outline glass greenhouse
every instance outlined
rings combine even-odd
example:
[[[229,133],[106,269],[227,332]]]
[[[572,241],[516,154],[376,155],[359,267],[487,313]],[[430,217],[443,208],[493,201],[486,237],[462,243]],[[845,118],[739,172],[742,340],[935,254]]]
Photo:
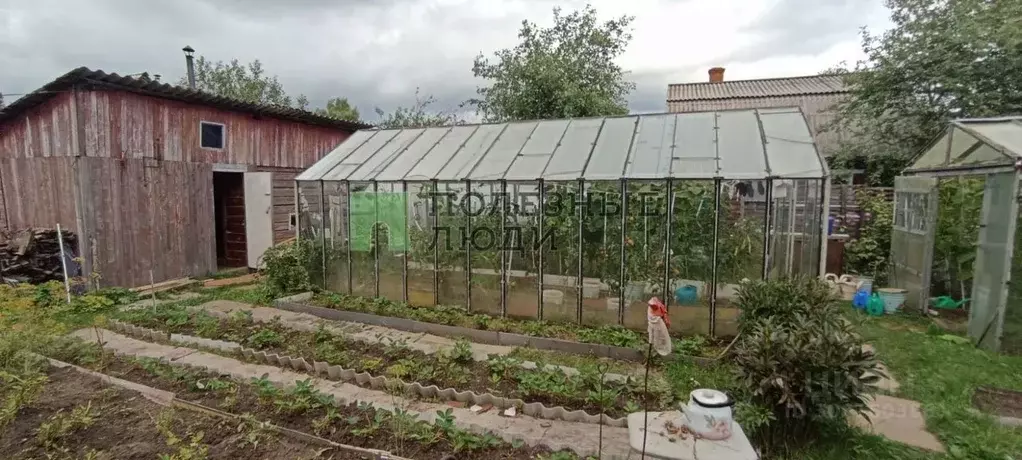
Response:
[[[730,302],[741,279],[820,274],[826,244],[828,172],[798,108],[768,109],[533,121],[407,129],[369,130],[357,132],[297,178],[299,235],[321,248],[322,260],[314,280],[330,291],[406,302],[415,306],[456,305],[493,315],[645,328],[646,301],[653,295],[666,301],[678,332],[735,335],[737,311]]]

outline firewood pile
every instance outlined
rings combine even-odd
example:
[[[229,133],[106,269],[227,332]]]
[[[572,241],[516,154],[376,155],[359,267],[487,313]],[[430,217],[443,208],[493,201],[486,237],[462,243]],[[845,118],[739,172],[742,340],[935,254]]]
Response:
[[[63,281],[61,252],[56,229],[37,228],[7,233],[0,231],[0,275],[5,283],[15,282],[40,283],[53,280]],[[78,264],[73,260],[77,246],[76,236],[72,233],[62,229],[62,235],[65,247],[67,266],[70,277],[77,276],[79,271]]]

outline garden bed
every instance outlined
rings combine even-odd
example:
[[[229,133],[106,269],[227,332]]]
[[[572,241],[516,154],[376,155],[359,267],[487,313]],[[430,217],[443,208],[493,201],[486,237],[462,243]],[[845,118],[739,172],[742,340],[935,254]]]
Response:
[[[34,401],[23,406],[0,437],[0,458],[10,459],[49,458],[87,458],[152,459],[164,455],[176,455],[205,452],[205,456],[189,458],[230,459],[243,458],[312,458],[321,447],[281,437],[267,431],[255,434],[261,442],[252,443],[252,432],[222,419],[193,413],[182,413],[156,404],[131,391],[108,385],[98,379],[68,368],[51,371]],[[362,457],[354,454],[341,456],[335,451],[335,459],[357,459]]]
[[[510,401],[520,400],[518,405],[541,403],[535,413],[560,414],[580,410],[590,414],[605,414],[612,418],[620,418],[639,409],[644,389],[639,380],[609,381],[595,368],[579,369],[579,375],[568,375],[558,368],[537,363],[534,369],[523,368],[521,360],[504,356],[492,356],[485,362],[474,361],[469,343],[462,341],[447,351],[430,355],[411,349],[402,340],[371,344],[346,338],[322,329],[312,332],[298,331],[273,323],[254,323],[243,313],[237,312],[228,319],[219,319],[204,313],[178,307],[159,310],[143,310],[124,313],[121,318],[128,323],[169,333],[181,334],[236,343],[260,352],[227,353],[245,360],[280,365],[291,361],[282,357],[301,358],[311,367],[302,371],[319,371],[310,363],[320,362],[337,367],[336,372],[327,372],[333,379],[362,373],[403,382],[417,382],[420,387],[437,386],[430,396],[437,396],[441,389],[454,389],[449,394],[470,391],[487,399],[506,398]],[[653,408],[669,407],[673,398],[666,382],[659,378],[651,379],[649,400]],[[586,421],[599,422],[601,417],[576,415],[570,417]],[[359,384],[372,386],[371,378],[356,379]]]
[[[639,362],[644,361],[646,340],[645,334],[619,326],[590,327],[573,323],[562,323],[494,317],[486,314],[475,314],[450,306],[414,307],[381,299],[366,299],[355,296],[331,294],[315,296],[307,302],[299,302],[287,298],[275,300],[274,305],[285,310],[309,314],[330,320],[356,322],[418,333],[427,333],[445,337],[466,338],[474,342],[515,347],[528,347],[537,349]],[[712,339],[701,336],[674,339],[675,350],[702,364],[707,364],[720,357],[720,353],[732,339],[723,337]]]
[[[100,355],[91,344],[81,344],[79,350],[91,350],[70,358],[75,361],[114,377],[175,393],[177,399],[230,413],[245,414],[241,419],[267,421],[276,426],[321,437],[331,442],[387,451],[406,458],[443,458],[454,453],[460,459],[486,459],[493,458],[524,459],[550,453],[547,449],[512,445],[491,434],[479,435],[455,428],[451,414],[439,414],[435,425],[420,421],[415,415],[401,410],[387,411],[367,405],[337,405],[332,397],[319,392],[305,381],[296,382],[294,387],[282,389],[263,379],[244,382],[196,370],[173,366],[155,359],[119,357],[108,354]],[[344,452],[345,456],[333,455],[335,459],[365,458],[365,454]],[[279,456],[263,456],[258,458],[301,458],[292,453]],[[233,433],[237,431],[232,425],[225,432]]]
[[[1011,390],[986,386],[981,386],[976,388],[973,398],[973,405],[984,412],[994,415],[1018,419],[1022,419],[1022,391]]]

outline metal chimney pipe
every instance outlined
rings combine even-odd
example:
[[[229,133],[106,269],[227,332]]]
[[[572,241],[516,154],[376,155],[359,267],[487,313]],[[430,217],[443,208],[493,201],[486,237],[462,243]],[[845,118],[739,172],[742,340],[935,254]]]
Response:
[[[195,74],[194,67],[194,60],[193,56],[194,52],[194,49],[186,45],[182,50],[185,54],[186,58],[187,76],[189,86],[192,90],[196,88]]]

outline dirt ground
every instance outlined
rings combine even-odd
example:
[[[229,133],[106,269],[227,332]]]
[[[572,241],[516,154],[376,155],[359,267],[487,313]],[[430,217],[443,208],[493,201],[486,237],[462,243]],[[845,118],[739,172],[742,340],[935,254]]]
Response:
[[[260,431],[252,438],[252,431],[221,419],[180,410],[173,411],[149,401],[137,393],[111,386],[70,369],[53,371],[37,399],[19,411],[15,419],[0,434],[0,459],[35,459],[39,458],[112,460],[117,459],[155,460],[161,454],[179,454],[179,448],[189,448],[193,437],[201,434],[200,444],[208,446],[208,459],[268,459],[359,458],[328,451],[318,455],[320,448]],[[76,407],[89,405],[95,420],[88,426],[62,430],[60,435],[46,442],[39,435],[41,425],[72,413]],[[166,426],[182,441],[173,447],[168,445],[168,436],[157,428],[161,419],[169,422]],[[247,441],[257,440],[254,446]]]
[[[1022,418],[1022,392],[989,387],[984,386],[976,389],[973,398],[973,404],[978,408],[985,412],[996,415],[1009,417]]]

